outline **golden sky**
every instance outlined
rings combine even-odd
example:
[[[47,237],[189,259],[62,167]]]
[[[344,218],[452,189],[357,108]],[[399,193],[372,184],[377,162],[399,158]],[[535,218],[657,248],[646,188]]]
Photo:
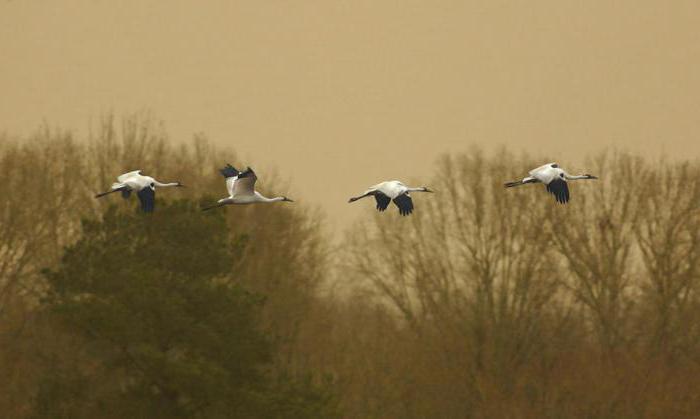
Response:
[[[275,167],[292,182],[296,198],[322,207],[336,223],[371,211],[371,203],[346,204],[348,197],[383,179],[428,179],[437,155],[477,144],[488,148],[500,144],[557,157],[558,162],[580,161],[583,154],[613,145],[650,154],[697,158],[700,148],[700,1],[580,1],[552,0],[535,1],[287,0],[221,1],[56,1],[0,0],[0,131],[27,135],[44,120],[63,127],[86,131],[89,119],[111,110],[118,114],[148,109],[163,120],[173,139],[188,139],[196,132],[205,132],[215,143],[233,146],[263,178],[260,168]]]

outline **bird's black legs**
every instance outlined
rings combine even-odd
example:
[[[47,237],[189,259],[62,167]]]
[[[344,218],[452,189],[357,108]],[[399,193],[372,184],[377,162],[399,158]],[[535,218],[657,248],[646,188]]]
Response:
[[[351,203],[368,196],[372,195],[372,193],[368,193],[355,197],[351,197],[348,202]]]
[[[507,188],[510,187],[512,187],[519,186],[524,184],[524,182],[522,181],[515,181],[511,182],[508,182],[503,185]]]
[[[532,178],[528,178],[525,180],[523,180],[508,182],[503,185],[507,188],[510,187],[520,186],[529,183],[538,183],[540,182],[536,179]]]
[[[100,193],[95,195],[95,198],[99,198],[109,194],[121,191],[121,189],[115,189],[117,190],[113,190],[106,192]]]
[[[202,208],[202,211],[206,211],[209,210],[226,205],[227,204],[220,203],[218,203],[214,205],[208,207]]]

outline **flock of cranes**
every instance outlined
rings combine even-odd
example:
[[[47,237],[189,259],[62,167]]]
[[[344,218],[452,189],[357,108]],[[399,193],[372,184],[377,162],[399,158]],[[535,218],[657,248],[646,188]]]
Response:
[[[228,163],[220,172],[224,177],[229,196],[218,200],[216,204],[202,209],[204,211],[227,205],[241,205],[259,203],[294,202],[285,196],[267,198],[255,190],[255,185],[257,177],[254,171],[248,166],[243,172],[236,169]],[[143,175],[140,169],[120,175],[109,191],[96,195],[96,199],[115,192],[120,192],[123,198],[128,199],[133,190],[137,193],[143,212],[153,212],[155,205],[155,191],[157,187],[184,187],[180,182],[162,183],[149,176]],[[553,195],[558,203],[565,204],[569,201],[570,196],[567,182],[571,180],[588,179],[598,179],[591,174],[571,175],[559,167],[558,163],[548,163],[529,172],[529,175],[521,180],[505,183],[505,187],[512,187],[524,185],[530,183],[541,183],[545,185],[547,191]],[[406,216],[413,212],[414,207],[410,192],[434,192],[427,187],[410,187],[397,180],[392,180],[379,183],[367,189],[363,194],[349,199],[350,203],[372,195],[376,201],[376,209],[381,212],[385,211],[391,202],[395,204],[401,215]]]

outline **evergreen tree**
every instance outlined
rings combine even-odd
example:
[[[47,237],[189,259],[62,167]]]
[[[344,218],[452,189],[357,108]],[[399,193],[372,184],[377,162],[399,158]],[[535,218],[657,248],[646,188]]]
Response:
[[[122,213],[111,207],[99,221],[83,221],[83,238],[67,250],[57,270],[45,272],[50,288],[45,304],[64,326],[83,337],[96,367],[85,367],[47,377],[37,397],[36,412],[38,416],[102,417],[306,417],[331,415],[330,397],[307,384],[272,380],[266,372],[274,348],[258,326],[258,315],[263,299],[226,279],[245,238],[241,236],[232,242],[223,215],[216,213],[202,213],[193,202],[181,201],[162,205],[154,214]]]

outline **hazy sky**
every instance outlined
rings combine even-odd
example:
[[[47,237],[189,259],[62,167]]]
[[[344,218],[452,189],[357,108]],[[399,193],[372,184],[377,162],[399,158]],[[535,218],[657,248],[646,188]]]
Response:
[[[58,1],[0,0],[0,131],[26,135],[42,122],[85,131],[89,119],[107,111],[129,113],[147,108],[164,121],[173,139],[188,139],[196,132],[205,132],[214,142],[233,146],[253,168],[275,167],[292,181],[297,197],[322,206],[336,223],[372,209],[373,203],[346,204],[347,197],[382,179],[427,178],[438,154],[478,144],[488,147],[501,144],[555,156],[560,163],[579,161],[582,154],[610,145],[696,159],[700,152],[700,2],[696,1],[380,1],[283,0],[225,1]]]

